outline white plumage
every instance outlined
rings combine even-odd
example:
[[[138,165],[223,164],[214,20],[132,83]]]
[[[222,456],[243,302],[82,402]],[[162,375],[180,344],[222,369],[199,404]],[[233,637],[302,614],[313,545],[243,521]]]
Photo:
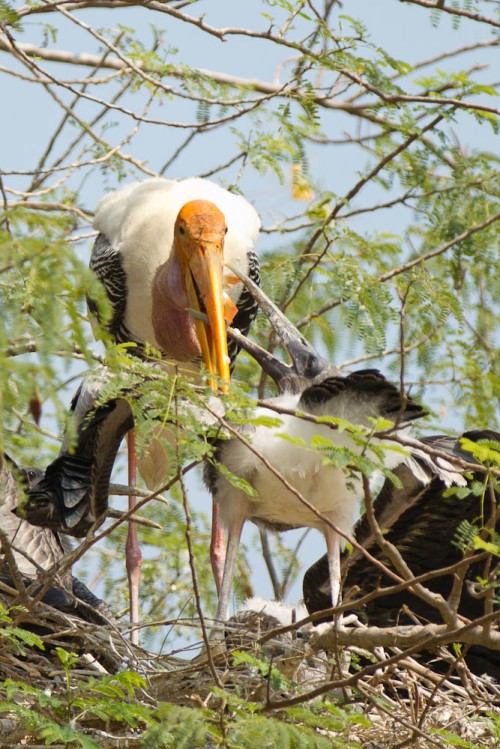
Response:
[[[289,604],[282,601],[277,601],[265,599],[258,597],[252,597],[246,599],[239,608],[237,613],[252,612],[260,614],[264,614],[275,619],[280,626],[288,626],[309,616],[309,613],[303,601],[293,604]]]
[[[257,493],[255,497],[235,488],[224,476],[219,479],[217,497],[223,522],[226,527],[238,516],[257,517],[265,523],[278,525],[305,526],[323,530],[326,524],[283,484],[282,477],[302,496],[306,498],[319,512],[330,518],[343,533],[350,534],[354,524],[359,518],[362,499],[361,476],[324,465],[324,456],[310,444],[315,441],[324,440],[360,453],[362,448],[354,443],[347,433],[331,429],[327,426],[312,423],[290,415],[278,415],[275,410],[260,407],[255,411],[255,418],[279,418],[282,423],[279,427],[255,426],[247,435],[252,445],[275,468],[276,474],[264,464],[258,455],[236,438],[222,446],[219,457],[231,472],[248,480]],[[373,404],[341,397],[336,397],[314,412],[314,417],[333,416],[369,427],[368,417],[375,415]],[[287,394],[272,401],[277,407],[292,410],[299,408],[300,395]],[[391,469],[404,460],[403,453],[391,451],[386,452],[385,466]],[[377,439],[377,446],[384,444]],[[369,450],[366,457],[373,457]]]

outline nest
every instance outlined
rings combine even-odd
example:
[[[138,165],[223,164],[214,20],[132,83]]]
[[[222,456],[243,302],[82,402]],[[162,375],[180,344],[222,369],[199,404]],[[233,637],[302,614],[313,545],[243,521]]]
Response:
[[[464,666],[459,677],[437,672],[413,658],[403,657],[394,662],[395,650],[378,648],[373,653],[354,647],[326,653],[318,648],[316,634],[298,624],[282,627],[271,617],[247,614],[239,620],[232,620],[211,644],[210,658],[204,650],[194,656],[190,650],[175,656],[161,656],[131,644],[114,625],[90,624],[75,616],[62,613],[43,603],[38,603],[30,610],[16,610],[12,624],[5,624],[0,645],[0,663],[3,679],[27,684],[63,698],[67,691],[67,674],[57,653],[58,646],[78,655],[71,671],[71,683],[75,685],[92,677],[135,670],[144,677],[146,686],[137,689],[130,699],[154,708],[165,702],[186,707],[216,707],[219,697],[213,690],[215,684],[243,700],[262,703],[266,714],[279,717],[285,707],[325,697],[365,720],[352,720],[348,737],[367,749],[392,749],[397,746],[447,747],[446,731],[480,747],[498,746],[498,741],[489,716],[500,715],[500,686],[490,679],[473,675]],[[117,723],[99,722],[94,716],[82,721],[78,727],[102,746],[140,746],[142,732]],[[25,743],[42,747],[6,709],[0,718],[0,739],[5,747]],[[27,643],[14,648],[9,633],[14,625],[40,637],[45,649]],[[443,649],[440,655],[449,660],[455,657]],[[32,698],[28,694],[22,697],[27,708]],[[117,744],[116,733],[122,738]]]

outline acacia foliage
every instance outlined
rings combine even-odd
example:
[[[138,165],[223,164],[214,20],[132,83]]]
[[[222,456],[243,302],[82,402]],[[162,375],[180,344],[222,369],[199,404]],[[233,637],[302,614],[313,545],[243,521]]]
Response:
[[[499,22],[491,3],[483,0],[446,3],[385,1],[384,12],[398,19],[392,34],[407,42],[408,55],[395,54],[390,33],[380,43],[380,28],[354,0],[324,3],[263,0],[245,4],[183,3],[59,2],[17,4],[0,2],[0,71],[11,100],[1,179],[0,262],[0,355],[2,447],[22,463],[47,463],[59,449],[70,393],[80,377],[105,351],[94,342],[85,303],[87,293],[100,294],[86,268],[93,237],[90,224],[97,197],[127,181],[159,174],[176,178],[200,173],[248,196],[263,216],[262,254],[264,287],[309,338],[340,366],[378,366],[428,405],[432,413],[425,432],[498,424],[500,387],[498,237],[498,156],[493,150],[498,114],[492,54],[497,51]],[[143,614],[155,619],[195,613],[185,535],[185,490],[174,484],[168,509],[152,503],[145,511],[169,532],[144,529]],[[165,417],[164,388],[182,395],[183,387],[159,376],[141,387],[134,408],[145,442],[156,417]],[[192,517],[192,546],[206,610],[213,604],[213,590],[206,557],[207,522],[197,505]],[[123,601],[124,584],[119,547],[121,526],[101,553],[100,571],[110,602]],[[270,387],[251,360],[242,356],[236,370],[234,406],[247,405],[248,394],[266,395]],[[142,370],[125,352],[107,347],[107,360],[125,384]],[[210,449],[207,441],[187,440],[178,459],[200,462]],[[280,548],[278,574],[288,582],[294,578],[293,553]],[[274,346],[264,319],[257,319],[253,334],[265,347]],[[412,42],[415,27],[437,48],[432,54]],[[247,567],[241,562],[241,594],[250,590]],[[199,490],[197,484],[186,491],[190,503]]]

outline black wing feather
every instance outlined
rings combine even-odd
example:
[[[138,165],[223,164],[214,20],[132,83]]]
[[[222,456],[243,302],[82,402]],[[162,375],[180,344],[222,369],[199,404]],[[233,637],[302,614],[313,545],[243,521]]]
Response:
[[[314,407],[344,393],[360,398],[376,398],[379,408],[379,414],[394,421],[401,421],[406,422],[426,415],[426,411],[410,397],[402,392],[390,382],[376,369],[366,369],[354,372],[344,377],[340,376],[331,376],[305,389],[298,405],[299,409],[314,411]]]
[[[246,336],[258,311],[258,304],[246,287],[243,287],[242,293],[237,301],[236,306],[238,310],[231,324],[232,327],[238,329]],[[254,251],[250,249],[248,257],[249,266],[247,275],[258,285],[260,285],[260,265],[258,257]],[[228,353],[230,360],[230,366],[231,372],[234,369],[236,358],[241,348],[236,341],[228,338]]]
[[[131,408],[125,398],[119,398],[97,408],[89,421],[84,418],[79,429],[77,443],[71,453],[63,453],[48,466],[42,479],[34,486],[28,490],[22,512],[23,517],[34,525],[46,527],[78,537],[84,536],[94,522],[100,518],[107,509],[110,476],[119,446],[123,437],[134,425]]]
[[[136,344],[133,353],[139,356],[143,356],[144,350],[144,342],[135,338],[125,323],[128,289],[126,273],[123,266],[123,259],[120,252],[113,248],[106,236],[100,233],[97,237],[93,247],[89,265],[104,287],[112,308],[112,317],[104,326],[96,302],[91,297],[87,297],[88,309],[113,337],[117,344],[131,342]]]
[[[384,538],[397,547],[415,576],[455,564],[464,557],[455,541],[460,524],[465,520],[473,524],[482,513],[481,497],[472,492],[460,501],[456,496],[446,496],[444,482],[437,476],[426,486],[417,480],[405,465],[394,470],[404,485],[398,490],[390,480],[386,481],[374,503],[375,515],[382,529],[388,528]],[[413,624],[415,615],[425,621],[440,622],[438,611],[407,589],[396,594],[378,596],[365,605],[361,615],[369,626],[385,627],[400,624]],[[355,550],[351,555],[343,555],[344,592],[358,588],[358,597],[362,597],[392,583],[371,560]],[[307,570],[303,583],[304,600],[310,614],[331,608],[328,562],[326,554]],[[474,673],[488,673],[500,680],[500,659],[495,651],[473,645],[464,657]],[[458,613],[472,620],[484,615],[485,599],[473,594],[465,584],[458,609]],[[355,539],[375,557],[388,566],[392,565],[372,537],[367,521],[363,518],[355,528]],[[459,440],[440,436],[424,440],[459,457],[472,458],[460,447]],[[453,575],[446,575],[428,579],[425,586],[447,599],[453,585]],[[476,441],[481,439],[500,440],[500,434],[490,429],[463,434]],[[469,567],[466,580],[472,582],[478,577],[484,577],[484,562],[475,562]],[[496,532],[500,532],[500,521],[496,521]],[[315,622],[332,620],[330,616]],[[484,474],[478,474],[478,478],[484,480]],[[497,492],[496,501],[500,502],[500,497]]]

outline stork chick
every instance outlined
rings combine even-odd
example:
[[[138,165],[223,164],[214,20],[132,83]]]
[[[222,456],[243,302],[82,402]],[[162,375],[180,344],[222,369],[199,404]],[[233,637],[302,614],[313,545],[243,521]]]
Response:
[[[487,429],[467,432],[458,437],[438,435],[420,439],[429,447],[451,456],[449,462],[441,456],[413,455],[423,474],[419,476],[411,466],[401,465],[394,471],[402,485],[386,480],[373,503],[374,515],[386,541],[397,548],[414,577],[434,573],[424,584],[425,588],[449,601],[450,594],[459,577],[464,576],[464,583],[457,609],[460,617],[473,621],[498,608],[498,601],[485,594],[492,591],[498,578],[498,566],[490,559],[477,559],[471,554],[466,572],[457,570],[456,565],[465,558],[458,540],[465,523],[489,527],[499,533],[498,506],[500,495],[493,482],[489,487],[488,498],[476,489],[487,481],[485,474],[452,465],[455,457],[473,464],[477,461],[462,443],[462,438],[491,447],[497,442],[500,448],[500,433]],[[383,627],[420,623],[443,623],[440,611],[410,587],[390,592],[395,581],[373,562],[374,558],[394,572],[394,565],[377,543],[367,519],[363,518],[355,528],[355,540],[371,554],[369,558],[356,548],[341,560],[344,591],[358,591],[351,599],[353,607],[367,626]],[[324,610],[324,616],[315,620],[314,625],[328,621],[331,602],[328,561],[324,555],[306,571],[303,581],[304,600],[310,615]],[[498,652],[479,645],[464,648],[463,657],[472,672],[478,674],[486,673],[500,681],[500,658]],[[462,496],[446,491],[452,485],[470,487],[471,491]],[[436,653],[418,653],[432,668],[436,668]],[[356,599],[369,598],[362,608],[356,606]],[[498,624],[492,621],[492,629],[498,629]]]
[[[336,417],[366,427],[367,436],[371,426],[369,419],[381,416],[397,423],[397,429],[426,414],[424,410],[376,370],[363,370],[344,376],[321,357],[284,316],[256,286],[246,278],[246,282],[291,356],[293,364],[289,366],[246,342],[241,342],[276,382],[282,394],[256,410],[255,417],[280,417],[280,426],[250,425],[242,431],[243,440],[235,436],[219,445],[215,459],[237,477],[244,479],[253,489],[252,495],[237,487],[212,465],[207,466],[205,479],[220,510],[222,524],[227,531],[227,552],[221,591],[216,617],[221,620],[227,619],[232,580],[242,527],[247,519],[272,530],[283,530],[306,526],[321,530],[326,540],[329,573],[333,601],[338,604],[340,591],[340,552],[344,542],[333,526],[345,534],[350,534],[359,515],[362,495],[361,472],[349,470],[349,453],[363,453],[368,458],[373,456],[373,448],[388,448],[390,443],[375,437],[362,444],[347,432],[320,422],[323,417]],[[315,449],[314,444],[332,445],[333,453],[344,450],[347,456],[344,467],[340,467],[329,461],[325,450]],[[392,468],[405,459],[405,453],[386,449],[384,453],[384,467]],[[301,411],[313,417],[313,421],[300,418]],[[291,413],[277,414],[275,408]]]

